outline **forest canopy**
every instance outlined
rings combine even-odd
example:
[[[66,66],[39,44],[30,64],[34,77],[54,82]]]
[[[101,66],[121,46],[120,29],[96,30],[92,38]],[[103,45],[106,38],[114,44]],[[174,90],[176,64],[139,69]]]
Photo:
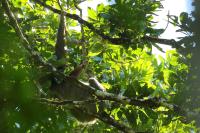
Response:
[[[0,118],[0,131],[4,133],[23,132],[56,132],[60,133],[64,132],[103,133],[101,132],[150,133],[164,133],[168,132],[189,133],[193,133],[200,132],[200,64],[199,60],[200,54],[200,33],[199,29],[200,25],[200,1],[194,0],[192,4],[195,10],[190,14],[184,11],[178,16],[168,14],[166,17],[169,24],[179,29],[175,32],[184,34],[183,37],[172,39],[161,38],[161,35],[165,33],[167,27],[158,29],[154,20],[158,10],[163,10],[162,0],[107,0],[107,4],[103,3],[98,4],[96,8],[88,6],[86,15],[81,6],[91,0],[0,0]],[[154,47],[165,54],[165,57],[157,55],[151,51]],[[167,51],[162,47],[166,45],[173,48]]]

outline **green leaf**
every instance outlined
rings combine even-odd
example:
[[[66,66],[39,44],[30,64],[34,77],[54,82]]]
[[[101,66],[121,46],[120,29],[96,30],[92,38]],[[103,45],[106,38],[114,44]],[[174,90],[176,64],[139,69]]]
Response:
[[[96,20],[97,16],[96,11],[90,7],[89,6],[87,10],[88,12],[88,17],[93,20]]]
[[[95,56],[99,55],[102,51],[103,49],[103,45],[100,43],[96,43],[94,44],[93,44],[89,52],[89,55],[87,56]]]

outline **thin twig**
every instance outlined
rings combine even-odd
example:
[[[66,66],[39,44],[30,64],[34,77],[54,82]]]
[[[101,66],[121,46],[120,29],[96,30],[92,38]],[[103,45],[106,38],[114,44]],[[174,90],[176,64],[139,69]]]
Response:
[[[168,27],[170,22],[169,23],[170,19],[169,21],[170,17],[170,12],[168,10],[168,16],[167,14],[168,19],[167,20],[167,24],[163,32],[164,33]]]

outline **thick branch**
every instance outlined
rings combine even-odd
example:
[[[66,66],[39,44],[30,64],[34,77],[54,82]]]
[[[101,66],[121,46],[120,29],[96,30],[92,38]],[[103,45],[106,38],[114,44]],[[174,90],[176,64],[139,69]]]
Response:
[[[67,17],[77,21],[81,24],[85,25],[86,26],[91,30],[100,36],[104,39],[107,40],[116,45],[125,44],[130,44],[134,42],[134,39],[128,38],[113,38],[108,35],[104,34],[103,31],[100,30],[95,28],[92,24],[78,16],[79,15],[73,14],[69,14],[71,13],[64,12],[65,16],[67,16]],[[141,38],[141,41],[147,41],[155,43],[166,44],[164,45],[169,45],[175,48],[183,48],[180,45],[180,43],[175,41],[174,39],[164,39],[156,38],[148,36],[145,36]],[[54,13],[61,14],[61,11],[53,7],[46,4],[40,0],[34,0],[35,2],[48,9],[54,12]]]
[[[181,42],[178,42],[173,39],[164,39],[153,37],[148,36],[144,36],[142,39],[145,41],[148,41],[154,43],[158,43],[167,45],[172,46],[172,48],[182,49],[184,47],[181,46]]]
[[[102,91],[94,88],[83,83],[74,78],[70,77],[66,77],[65,81],[67,85],[68,84],[73,84],[73,87],[78,87],[84,90],[89,92],[94,95],[98,97],[98,99],[105,100],[114,101],[125,105],[129,104],[130,105],[142,107],[156,108],[162,106],[174,111],[176,111],[180,109],[175,105],[169,104],[164,101],[162,101],[159,99],[149,99],[145,100],[141,99],[137,99],[129,98],[125,96],[118,95],[106,92],[107,91]]]

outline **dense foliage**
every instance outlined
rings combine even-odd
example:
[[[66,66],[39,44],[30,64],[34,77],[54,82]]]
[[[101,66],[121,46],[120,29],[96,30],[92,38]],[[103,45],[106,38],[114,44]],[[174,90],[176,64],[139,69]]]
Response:
[[[60,6],[57,1],[47,0],[2,0],[0,7],[0,118],[0,132],[85,132],[130,132],[125,129],[130,128],[136,132],[160,132],[158,133],[173,132],[198,132],[199,121],[199,96],[200,92],[199,85],[199,44],[200,41],[198,28],[200,19],[199,2],[194,2],[195,9],[192,16],[184,12],[177,16],[169,16],[169,22],[181,29],[176,32],[182,32],[187,35],[178,41],[167,39],[163,39],[159,38],[165,29],[156,29],[153,20],[156,11],[162,9],[162,3],[158,0],[117,0],[110,2],[113,4],[99,4],[95,9],[90,7],[87,11],[88,15],[86,19],[82,18],[80,5],[88,0],[61,0],[61,6],[65,12],[66,20],[66,57],[58,61],[55,56],[55,48],[56,36],[59,23]],[[68,104],[60,106],[45,102],[40,102],[41,98],[52,99],[50,92],[51,80],[42,78],[53,72],[49,67],[41,62],[40,58],[54,67],[65,65],[65,71],[63,72],[66,76],[75,68],[86,59],[88,63],[78,79],[84,83],[92,76],[97,78],[109,94],[116,96],[123,96],[136,102],[127,102],[107,99],[102,100],[109,105],[103,109],[114,121],[98,120],[93,124],[79,123],[68,110]],[[152,46],[162,50],[157,44],[166,45],[171,45],[174,49],[166,52],[166,58],[152,54]],[[24,36],[24,38],[19,34],[15,27],[16,25],[9,15],[8,9],[14,15],[18,25]],[[115,125],[125,125],[123,129]],[[42,83],[38,85],[38,82],[42,79]],[[59,80],[63,77],[58,74]],[[38,52],[38,57],[33,54]],[[6,8],[6,2],[10,8]],[[22,39],[26,38],[28,43]],[[96,100],[101,100],[102,97]]]

